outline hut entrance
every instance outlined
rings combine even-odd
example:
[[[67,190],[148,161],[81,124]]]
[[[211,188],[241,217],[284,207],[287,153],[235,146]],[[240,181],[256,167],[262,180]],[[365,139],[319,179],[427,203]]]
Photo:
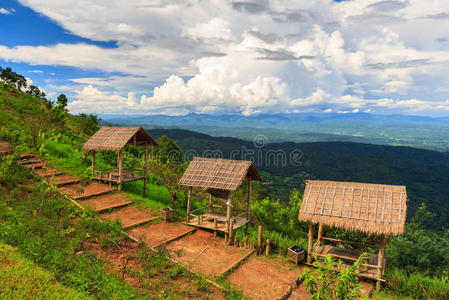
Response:
[[[179,184],[188,187],[188,194],[186,224],[202,228],[213,230],[215,234],[219,231],[224,232],[227,238],[232,238],[232,231],[246,225],[246,233],[250,220],[251,195],[252,189],[252,180],[263,181],[256,169],[250,161],[244,161],[221,159],[194,157],[180,180]],[[232,192],[238,188],[244,180],[248,180],[248,195],[246,209],[242,210],[235,208],[232,204]],[[209,204],[191,211],[192,197],[192,191],[193,187],[201,188],[209,194]],[[223,205],[216,205],[212,203],[214,198],[222,200]]]
[[[315,255],[319,260],[328,254],[347,265],[352,265],[361,255],[361,251],[346,249],[324,244],[324,241],[335,243],[345,243],[363,247],[378,248],[378,254],[370,254],[368,259],[363,263],[364,269],[358,276],[376,280],[379,289],[385,268],[385,249],[387,236],[403,233],[406,215],[406,202],[407,196],[405,186],[400,186],[344,182],[320,181],[312,180],[307,182],[299,215],[299,221],[310,221],[309,230],[307,263],[311,264]],[[353,241],[347,241],[324,236],[323,225],[342,228],[353,231],[359,231],[367,234],[375,240],[376,244],[366,244]],[[318,224],[318,238],[314,244],[314,224]]]
[[[120,192],[123,183],[143,179],[144,181],[144,189],[143,193],[146,197],[146,189],[148,174],[148,156],[149,146],[157,146],[157,144],[152,137],[148,135],[142,127],[105,127],[100,128],[83,146],[81,150],[85,150],[92,154],[92,169],[95,179],[100,181],[107,182],[110,184],[117,184]],[[123,150],[126,145],[143,146],[145,153],[145,163],[143,169],[139,169],[123,168]],[[97,151],[101,151],[103,150],[108,150],[117,152],[117,165],[115,168],[95,169],[95,156]]]

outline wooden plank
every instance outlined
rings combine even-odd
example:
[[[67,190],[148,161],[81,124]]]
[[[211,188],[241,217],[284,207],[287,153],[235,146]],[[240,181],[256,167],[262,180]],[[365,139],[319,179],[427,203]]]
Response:
[[[311,221],[309,225],[308,240],[308,252],[307,261],[308,263],[312,263],[312,256],[311,256],[313,245],[313,227],[314,227],[312,222]]]
[[[196,231],[196,228],[192,228],[188,230],[187,231],[180,234],[176,236],[169,239],[163,241],[159,243],[152,247],[155,249],[160,246],[171,242],[180,238],[186,235],[195,231]]]
[[[377,248],[378,246],[379,245],[372,244],[368,244],[352,241],[348,241],[339,239],[324,237],[322,237],[323,240],[327,240],[336,242],[340,242],[345,243],[358,245],[363,246],[374,248]]]

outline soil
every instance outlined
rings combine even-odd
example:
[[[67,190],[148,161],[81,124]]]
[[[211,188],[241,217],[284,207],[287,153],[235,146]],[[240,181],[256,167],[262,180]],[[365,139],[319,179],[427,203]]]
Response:
[[[145,226],[140,226],[129,231],[130,235],[137,238],[142,238],[143,240],[148,246],[153,247],[160,243],[180,235],[193,229],[192,228],[179,223],[169,223],[163,222],[161,223],[150,224]]]
[[[170,252],[171,257],[176,260],[181,262],[193,271],[208,275],[219,275],[232,265],[238,261],[247,254],[250,250],[246,248],[239,248],[226,245],[222,239],[217,237],[214,237],[212,233],[200,230],[197,230],[195,233],[174,241],[167,244],[166,247]],[[198,258],[197,256],[207,246],[207,248]]]
[[[65,174],[62,174],[57,176],[51,177],[47,179],[51,184],[62,185],[76,183],[78,183],[80,180],[69,175]]]
[[[120,193],[113,193],[109,194],[103,195],[97,197],[88,199],[80,202],[81,205],[86,206],[96,211],[100,211],[117,207],[124,206],[133,202],[130,198]]]
[[[228,280],[243,290],[244,295],[256,299],[275,299],[284,296],[288,291],[291,286],[302,272],[303,267],[297,266],[289,262],[284,262],[279,258],[270,258],[263,256],[251,256],[245,263],[241,265],[228,276]],[[310,299],[310,295],[300,286],[294,290],[298,296],[303,296],[306,298],[293,298],[296,299]]]
[[[108,213],[104,213],[100,215],[101,218],[106,219],[113,221],[118,219],[125,228],[148,222],[156,218],[149,209],[133,206],[127,206],[113,211]]]
[[[90,197],[107,193],[115,190],[115,188],[102,184],[96,182],[92,182],[85,186],[83,186],[80,184],[74,184],[58,187],[59,191],[63,193],[68,194],[74,199],[78,199]]]

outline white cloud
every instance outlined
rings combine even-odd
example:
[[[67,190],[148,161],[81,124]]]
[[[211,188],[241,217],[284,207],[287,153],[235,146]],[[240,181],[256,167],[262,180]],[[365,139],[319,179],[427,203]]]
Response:
[[[443,89],[449,85],[449,43],[449,25],[445,0],[421,1],[389,1],[369,0],[336,2],[329,0],[305,1],[286,1],[270,0],[251,5],[244,2],[237,4],[217,0],[201,1],[157,1],[150,4],[143,0],[129,2],[98,0],[93,6],[89,0],[20,0],[21,3],[52,19],[69,32],[95,41],[117,41],[117,47],[109,48],[85,44],[57,44],[49,46],[0,46],[0,58],[10,61],[27,63],[33,65],[60,65],[104,72],[104,76],[72,79],[75,90],[70,108],[75,111],[110,112],[165,112],[169,113],[206,112],[238,112],[244,114],[264,112],[288,112],[309,110],[343,112],[378,111],[432,114],[446,110],[449,92]]]
[[[8,10],[4,8],[0,8],[0,14],[6,14],[4,15],[12,14],[13,10]]]

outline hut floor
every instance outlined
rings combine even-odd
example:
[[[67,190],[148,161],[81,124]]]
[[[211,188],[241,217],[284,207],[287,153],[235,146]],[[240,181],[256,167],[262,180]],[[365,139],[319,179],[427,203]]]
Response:
[[[231,266],[247,255],[251,250],[244,248],[239,248],[226,245],[222,238],[216,237],[211,233],[203,230],[198,230],[194,233],[186,236],[181,239],[170,242],[166,244],[166,247],[170,252],[171,257],[175,260],[181,262],[193,271],[208,275],[216,276],[224,272]]]
[[[198,225],[198,218],[201,216],[198,216],[185,223],[188,225],[211,230],[216,230],[222,232],[227,232],[226,227],[226,214],[214,212],[208,212],[201,215],[202,221]],[[235,217],[234,220],[233,231],[243,226],[248,223],[246,218],[239,217]],[[215,228],[214,223],[214,219],[217,219],[217,228]]]
[[[96,211],[101,211],[128,205],[134,202],[128,197],[120,193],[110,193],[85,200],[80,202],[81,205],[86,206]]]
[[[329,245],[324,245],[314,248],[314,252],[318,254],[325,255],[330,254],[331,256],[334,255],[349,257],[354,259],[358,259],[363,252],[355,250],[341,248]],[[377,273],[377,269],[369,267],[363,271],[358,275],[372,279],[378,277]],[[378,262],[378,254],[369,254],[368,264],[377,266]],[[342,261],[342,266],[352,266],[355,261],[347,259],[343,259],[336,257],[334,259]]]
[[[281,258],[269,258],[265,256],[251,256],[248,261],[241,265],[227,277],[228,280],[243,290],[244,296],[256,299],[278,299],[287,294],[291,286],[302,272],[305,266],[296,266],[290,262],[283,262]],[[304,287],[301,286],[296,289],[296,295],[304,297],[299,299],[310,299],[310,294],[307,293]]]
[[[192,228],[179,223],[171,223],[161,222],[137,227],[130,230],[129,234],[137,238],[142,238],[143,240],[148,246],[153,247],[177,237],[196,229],[192,229]]]
[[[119,181],[119,172],[117,171],[112,171],[107,173],[106,173],[101,176],[96,176],[95,179],[101,181],[107,182],[118,183]],[[138,175],[134,172],[130,171],[124,171],[126,170],[122,171],[122,182],[129,182],[144,179],[145,177],[146,176]]]
[[[100,215],[101,218],[106,219],[113,221],[117,220],[121,223],[124,228],[128,228],[155,220],[161,218],[158,216],[154,216],[150,210],[144,208],[133,206],[126,206],[128,207],[123,207],[108,213],[104,213]]]

